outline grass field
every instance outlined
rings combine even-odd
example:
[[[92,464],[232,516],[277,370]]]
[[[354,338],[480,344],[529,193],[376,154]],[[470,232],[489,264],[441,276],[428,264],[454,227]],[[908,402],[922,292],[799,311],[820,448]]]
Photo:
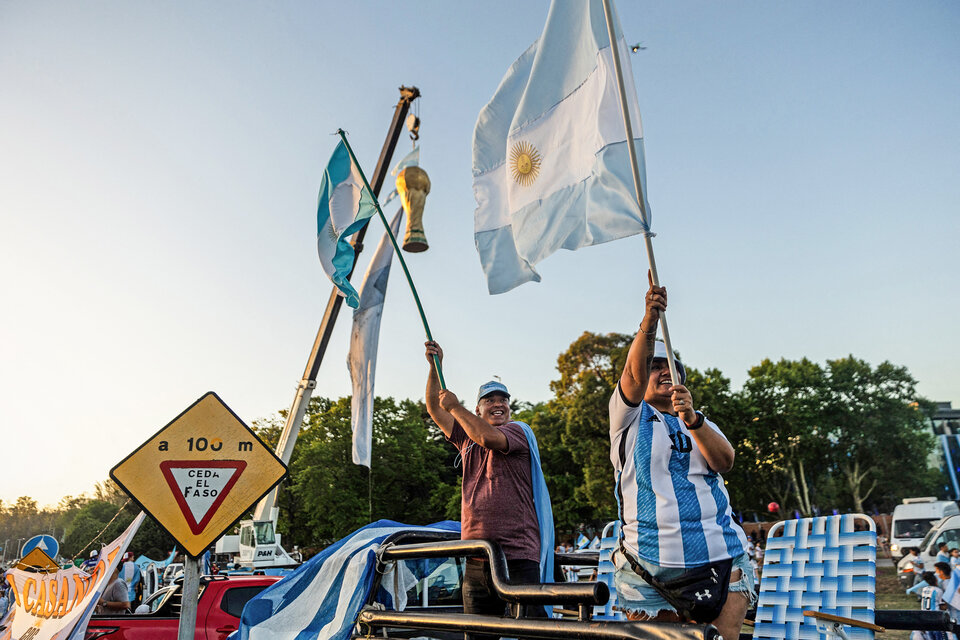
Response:
[[[893,566],[878,566],[876,576],[876,609],[919,609],[919,600],[914,596],[905,594],[897,579],[896,570]],[[911,632],[891,630],[877,636],[878,640],[908,640]]]

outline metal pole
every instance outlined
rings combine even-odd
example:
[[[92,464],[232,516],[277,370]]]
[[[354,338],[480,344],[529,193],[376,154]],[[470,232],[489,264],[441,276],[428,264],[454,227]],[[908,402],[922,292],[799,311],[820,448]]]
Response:
[[[660,287],[659,280],[649,227],[649,217],[646,210],[635,147],[632,126],[615,31],[614,27],[611,0],[603,0],[603,6],[618,87],[622,113],[626,132],[626,139],[637,200],[646,230],[644,237],[651,277],[653,284]],[[659,315],[661,329],[668,356],[668,364],[672,380],[675,385],[680,383],[666,319],[665,312],[661,311]]]
[[[185,556],[184,563],[184,575],[182,588],[181,609],[177,640],[193,640],[195,633],[199,595],[200,557]]]
[[[287,421],[275,451],[285,465],[289,463],[298,434],[316,382],[317,374],[344,299],[333,286],[328,303],[292,405],[288,413]],[[419,88],[401,86],[399,100],[383,147],[375,169],[371,186],[374,195],[378,196],[390,167],[390,163],[404,124],[411,103],[420,96]],[[279,490],[279,485],[259,502],[254,513],[254,520],[273,519],[272,514]],[[363,241],[368,225],[364,225],[355,235],[352,242],[355,254],[353,267],[348,275],[348,279],[352,274],[363,246]]]

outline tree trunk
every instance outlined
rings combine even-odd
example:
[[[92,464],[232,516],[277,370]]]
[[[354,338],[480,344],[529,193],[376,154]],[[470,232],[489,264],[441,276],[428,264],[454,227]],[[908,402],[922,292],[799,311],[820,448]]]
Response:
[[[805,477],[805,472],[802,460],[798,460],[796,470],[791,464],[790,471],[791,477],[798,500],[801,514],[808,517],[813,515],[812,508],[809,497],[809,489]]]
[[[852,468],[850,464],[843,465],[842,470],[847,481],[854,504],[854,510],[860,513],[864,513],[863,501],[870,495],[877,485],[877,480],[875,479],[868,490],[861,492],[861,485],[873,469],[873,466],[861,472],[859,462],[854,460]]]

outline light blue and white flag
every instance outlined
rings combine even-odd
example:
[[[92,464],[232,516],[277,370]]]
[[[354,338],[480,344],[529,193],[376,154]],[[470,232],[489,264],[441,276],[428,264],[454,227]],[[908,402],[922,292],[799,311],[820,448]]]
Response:
[[[541,280],[533,266],[560,248],[572,250],[629,236],[646,230],[635,193],[617,84],[601,0],[569,1],[553,0],[542,36],[510,67],[490,102],[481,110],[474,130],[473,149],[474,192],[478,206],[475,213],[475,240],[490,293],[502,293],[528,281]],[[641,176],[645,184],[642,129],[628,51],[614,19]]]
[[[303,640],[307,639],[346,640],[351,636],[356,618],[365,603],[373,585],[377,563],[376,554],[382,543],[393,534],[408,531],[460,532],[459,523],[447,521],[423,527],[404,525],[386,519],[366,526],[324,550],[282,580],[270,586],[248,602],[242,612],[239,631],[232,636],[241,640]],[[391,581],[384,579],[384,586],[389,589]]]
[[[388,235],[385,231],[364,276],[359,296],[359,305],[354,312],[350,346],[347,362],[352,382],[351,414],[353,431],[352,458],[354,463],[371,468],[371,452],[375,373],[377,358],[379,333],[387,286],[394,250]],[[395,236],[399,233],[403,218],[402,208],[393,219],[391,226]]]
[[[583,550],[588,548],[590,544],[590,539],[583,535],[583,533],[580,533],[576,541],[576,550]]]
[[[317,244],[320,261],[327,274],[351,307],[356,308],[359,303],[359,296],[347,277],[353,266],[355,253],[348,239],[361,228],[376,211],[372,196],[364,186],[364,181],[357,167],[353,165],[348,150],[341,139],[334,151],[322,178],[318,199],[317,216]]]

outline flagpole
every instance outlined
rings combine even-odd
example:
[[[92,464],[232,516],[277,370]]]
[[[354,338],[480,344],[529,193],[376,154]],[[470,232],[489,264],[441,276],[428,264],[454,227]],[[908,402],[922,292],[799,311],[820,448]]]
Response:
[[[635,146],[630,115],[622,69],[614,27],[611,0],[602,0],[620,98],[621,107],[626,133],[626,139],[637,200],[645,229],[644,238],[652,282],[654,286],[659,286],[659,280],[652,242],[648,213],[646,209]],[[680,382],[664,310],[659,312],[660,325],[667,353],[667,359],[672,381],[676,385]]]
[[[420,315],[427,339],[433,341],[432,335],[418,294],[407,266],[390,225],[383,213],[377,198],[374,194],[362,170],[346,137],[346,132],[338,128],[337,133],[343,142],[353,163],[361,177],[365,187],[372,198],[377,212],[383,224],[390,239],[410,287]],[[433,359],[441,387],[445,391],[446,387],[438,356],[434,354]]]

